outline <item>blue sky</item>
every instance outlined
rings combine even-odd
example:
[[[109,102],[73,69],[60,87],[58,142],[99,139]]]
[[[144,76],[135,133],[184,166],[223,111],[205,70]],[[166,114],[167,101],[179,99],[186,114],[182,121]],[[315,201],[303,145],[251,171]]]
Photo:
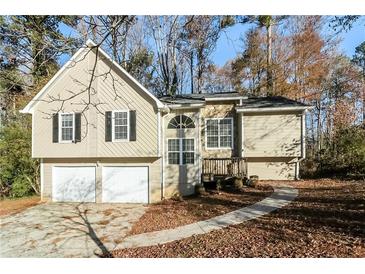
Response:
[[[251,26],[238,24],[232,27],[231,27],[224,32],[221,36],[217,44],[216,50],[214,52],[211,57],[214,63],[220,66],[222,66],[229,60],[235,57],[238,53],[242,51],[242,41],[241,43],[240,38]],[[360,43],[365,41],[365,25],[362,20],[354,24],[353,28],[349,31],[340,33],[342,40],[340,43],[340,48],[343,52],[345,54],[351,58],[354,53],[355,49]]]
[[[242,47],[243,45],[240,39],[244,34],[251,26],[247,25],[237,24],[227,29],[222,33],[218,42],[215,50],[211,56],[211,60],[218,66],[223,66],[226,62],[235,57],[242,51]],[[361,42],[365,41],[365,23],[363,19],[355,23],[352,29],[346,32],[343,31],[340,35],[342,37],[342,41],[340,43],[340,48],[343,52],[345,54],[351,58],[354,53],[356,45],[357,47]],[[60,30],[67,35],[75,35],[75,32],[71,29],[63,25]],[[68,60],[69,56],[65,55],[60,58],[60,63],[62,64]],[[327,28],[331,31],[332,31],[332,28]]]

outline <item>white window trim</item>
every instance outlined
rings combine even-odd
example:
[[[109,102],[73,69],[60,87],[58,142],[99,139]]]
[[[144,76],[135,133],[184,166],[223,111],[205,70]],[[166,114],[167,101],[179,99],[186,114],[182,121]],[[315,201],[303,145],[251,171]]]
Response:
[[[233,117],[225,117],[221,118],[205,118],[205,149],[208,150],[233,150],[234,144],[234,121]],[[218,123],[218,147],[208,147],[207,140],[207,121],[210,120],[219,120],[217,121],[227,119],[231,120],[231,147],[221,147],[220,144],[220,127]]]
[[[58,115],[58,137],[59,143],[74,143],[75,139],[75,113],[73,112],[59,112]],[[73,118],[73,128],[72,132],[73,136],[72,135],[72,140],[63,140],[62,137],[62,115],[69,115],[71,114]]]
[[[197,156],[196,148],[197,150],[196,145],[195,138],[185,137],[181,137],[183,138],[167,138],[167,148],[166,153],[167,151],[166,163],[167,165],[176,166],[183,166],[192,165],[196,165],[197,163],[196,154]],[[168,144],[169,140],[179,140],[179,149],[178,154],[179,152],[179,164],[170,164],[169,161],[169,152]],[[194,164],[183,164],[183,152],[193,152],[194,154]],[[193,140],[194,150],[192,151],[184,151],[182,150],[183,146],[183,141],[181,141],[185,139],[188,139]],[[177,151],[171,151],[171,153],[177,153]]]
[[[130,117],[129,110],[113,110],[112,113],[112,142],[129,142],[130,140]],[[127,138],[125,139],[115,139],[115,113],[119,113],[121,112],[126,112],[127,114]]]

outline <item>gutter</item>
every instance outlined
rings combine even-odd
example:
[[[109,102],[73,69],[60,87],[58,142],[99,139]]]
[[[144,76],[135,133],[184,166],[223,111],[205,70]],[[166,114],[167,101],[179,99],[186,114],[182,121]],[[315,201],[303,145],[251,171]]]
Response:
[[[173,109],[187,109],[198,108],[202,108],[207,104],[203,103],[197,103],[193,104],[172,104],[168,105],[168,108]]]
[[[309,109],[313,109],[313,107],[309,106],[290,107],[274,107],[256,108],[245,108],[242,106],[238,107],[236,107],[236,111],[239,113],[246,113],[265,112],[271,112],[290,111],[304,111]]]
[[[160,129],[162,137],[161,140],[162,153],[161,162],[161,171],[160,175],[161,183],[161,200],[164,199],[165,195],[165,189],[164,191],[165,183],[165,174],[164,170],[165,166],[164,164],[165,158],[165,134],[164,127],[165,123],[164,122],[165,118],[163,117],[161,117],[161,125]]]
[[[246,99],[249,97],[245,96],[241,96],[237,97],[227,97],[213,98],[215,97],[211,98],[205,98],[205,101],[231,101],[235,100],[233,101],[239,100]]]

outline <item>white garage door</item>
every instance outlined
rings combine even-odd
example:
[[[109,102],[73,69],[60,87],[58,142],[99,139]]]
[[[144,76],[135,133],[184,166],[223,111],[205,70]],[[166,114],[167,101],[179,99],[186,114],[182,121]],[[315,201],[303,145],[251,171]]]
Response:
[[[103,202],[114,203],[148,203],[148,167],[102,167],[102,198]]]
[[[52,172],[52,189],[53,201],[70,202],[95,202],[95,167],[53,167]]]

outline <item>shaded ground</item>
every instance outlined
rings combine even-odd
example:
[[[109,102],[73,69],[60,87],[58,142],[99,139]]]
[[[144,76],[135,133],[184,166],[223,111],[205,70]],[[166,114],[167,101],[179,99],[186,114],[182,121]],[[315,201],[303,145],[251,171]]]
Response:
[[[299,189],[299,195],[297,199],[287,206],[262,218],[203,235],[195,236],[163,245],[150,247],[118,250],[113,252],[113,256],[118,257],[365,257],[365,182],[352,182],[329,180],[306,180],[308,181],[292,182],[287,183]],[[273,184],[278,184],[283,182],[269,182]]]
[[[101,204],[89,203],[91,204],[65,203],[53,203],[47,204],[37,205],[17,214],[0,217],[0,257],[82,257],[111,256],[110,252],[115,246],[121,242],[133,225],[144,213],[145,207],[141,205]]]
[[[262,187],[258,189],[250,188],[245,188],[242,193],[236,192],[221,191],[220,193],[214,191],[198,196],[194,196],[186,197],[180,201],[171,199],[162,201],[161,203],[153,204],[149,206],[145,213],[133,227],[129,234],[137,234],[154,231],[173,228],[218,216],[240,208],[248,206],[262,200],[273,192],[271,187]]]
[[[8,199],[0,200],[0,216],[2,216],[17,213],[23,211],[23,210],[36,205],[40,203],[40,197],[38,196],[30,196],[32,197],[28,197],[13,199]]]

